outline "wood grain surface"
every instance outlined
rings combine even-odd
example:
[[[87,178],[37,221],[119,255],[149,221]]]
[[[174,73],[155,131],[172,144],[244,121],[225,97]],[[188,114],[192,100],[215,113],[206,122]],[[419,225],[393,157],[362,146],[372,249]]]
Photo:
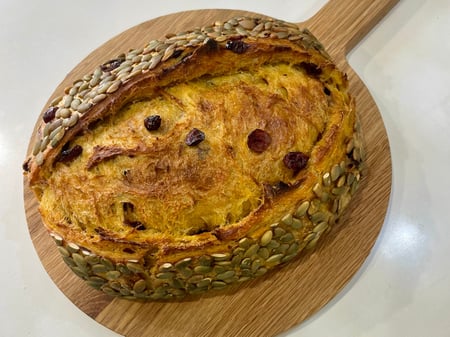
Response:
[[[24,201],[30,235],[40,258],[49,275],[66,296],[85,313],[101,324],[125,336],[274,336],[299,324],[320,309],[336,296],[361,267],[372,249],[383,224],[388,205],[391,185],[391,160],[388,140],[380,113],[368,90],[347,63],[346,55],[399,0],[331,0],[314,17],[298,25],[308,28],[322,43],[341,69],[348,74],[351,94],[355,97],[365,139],[368,171],[352,204],[339,224],[320,242],[315,251],[303,255],[285,267],[254,280],[212,295],[208,294],[197,299],[174,302],[150,302],[146,303],[115,299],[89,287],[69,270],[60,257],[53,242],[42,225],[35,198],[24,181]],[[241,14],[262,16],[258,14],[231,10],[196,10],[172,14],[145,22],[124,32],[102,45],[83,60],[69,73],[50,98],[49,102],[76,79],[90,72],[98,65],[129,49],[142,46],[152,39],[161,38],[168,32],[167,27],[173,32],[209,24]]]

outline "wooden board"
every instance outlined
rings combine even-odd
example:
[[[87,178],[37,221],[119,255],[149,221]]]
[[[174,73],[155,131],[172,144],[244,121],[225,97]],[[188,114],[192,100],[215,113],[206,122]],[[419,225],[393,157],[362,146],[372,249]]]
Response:
[[[42,225],[37,208],[37,201],[24,183],[24,197],[26,213],[30,234],[41,261],[53,280],[67,297],[84,312],[101,324],[125,336],[273,336],[301,323],[329,302],[348,282],[360,268],[371,251],[383,224],[388,205],[391,185],[391,161],[388,140],[381,116],[367,89],[346,62],[346,54],[392,7],[398,0],[331,0],[314,17],[299,25],[310,29],[320,40],[338,64],[349,76],[351,93],[356,99],[366,144],[368,172],[351,208],[347,211],[344,219],[327,235],[314,252],[306,254],[283,269],[213,296],[206,295],[194,301],[143,303],[111,298],[89,287],[69,270],[60,257],[53,242]],[[236,15],[258,15],[253,13],[228,10],[197,10],[164,16],[141,24],[124,32],[98,48],[68,74],[49,101],[77,78],[92,71],[94,67],[129,49],[142,46],[153,38],[161,38],[167,33],[167,26],[173,32],[209,24],[217,20],[225,20]]]

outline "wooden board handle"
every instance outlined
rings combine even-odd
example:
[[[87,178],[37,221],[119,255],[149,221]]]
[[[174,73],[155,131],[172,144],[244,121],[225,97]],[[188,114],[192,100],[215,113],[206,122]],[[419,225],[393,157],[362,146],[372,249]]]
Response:
[[[331,49],[335,51],[333,57],[337,55],[344,56],[383,18],[393,7],[400,0],[330,0],[311,18],[300,25],[307,28],[324,44],[327,50]],[[326,26],[323,22],[327,22]]]

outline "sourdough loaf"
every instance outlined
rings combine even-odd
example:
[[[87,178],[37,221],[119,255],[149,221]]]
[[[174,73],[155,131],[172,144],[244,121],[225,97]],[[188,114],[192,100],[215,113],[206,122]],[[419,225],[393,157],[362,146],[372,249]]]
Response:
[[[171,299],[221,288],[265,274],[270,269],[293,260],[305,249],[312,249],[321,237],[335,224],[350,201],[360,182],[363,154],[354,101],[349,94],[346,76],[337,68],[319,42],[307,31],[280,20],[240,17],[178,34],[169,34],[164,41],[152,41],[142,48],[129,51],[105,62],[69,87],[45,109],[29,156],[24,164],[24,171],[38,200],[42,221],[55,241],[64,260],[74,272],[92,286],[109,294],[132,299]]]

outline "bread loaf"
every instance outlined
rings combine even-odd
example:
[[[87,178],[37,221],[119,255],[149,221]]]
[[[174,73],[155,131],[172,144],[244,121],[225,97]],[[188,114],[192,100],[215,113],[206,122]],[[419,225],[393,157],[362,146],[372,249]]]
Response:
[[[360,182],[364,155],[354,101],[348,92],[347,78],[335,65],[320,43],[306,30],[300,30],[296,25],[273,19],[241,17],[178,34],[171,34],[163,41],[152,41],[142,48],[131,50],[101,64],[91,73],[76,81],[44,111],[31,152],[23,167],[31,188],[37,197],[42,219],[67,265],[90,285],[108,294],[133,299],[174,299],[222,288],[232,283],[250,280],[294,259],[304,250],[313,248],[321,237],[335,224],[350,201]]]

